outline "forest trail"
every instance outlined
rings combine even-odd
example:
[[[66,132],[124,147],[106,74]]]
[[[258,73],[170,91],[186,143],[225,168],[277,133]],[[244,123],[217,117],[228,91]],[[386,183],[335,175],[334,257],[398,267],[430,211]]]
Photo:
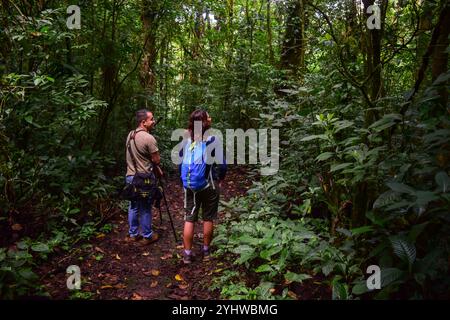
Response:
[[[219,299],[219,292],[208,290],[214,276],[226,268],[223,261],[219,261],[213,257],[209,262],[202,262],[200,252],[202,241],[202,227],[201,222],[196,224],[193,250],[197,257],[191,265],[182,264],[181,255],[183,250],[182,243],[183,217],[183,189],[176,176],[169,178],[165,186],[165,192],[173,222],[179,242],[175,241],[168,214],[163,200],[161,204],[162,214],[162,224],[158,209],[153,208],[153,228],[160,235],[160,239],[155,243],[144,246],[139,243],[132,243],[125,241],[128,230],[127,213],[122,211],[115,215],[111,223],[114,227],[111,232],[93,237],[88,244],[80,244],[73,248],[68,254],[51,258],[49,262],[39,267],[39,273],[46,289],[50,294],[52,299],[68,299],[76,292],[68,290],[66,283],[69,276],[66,272],[66,268],[71,265],[76,265],[80,267],[82,283],[78,295],[85,298],[100,299],[123,299],[127,300],[168,299],[182,300],[187,299]],[[228,173],[221,190],[221,199],[226,201],[233,197],[243,195],[251,183],[246,177],[245,171],[240,168],[232,168]],[[223,212],[219,212],[218,224],[223,217]]]

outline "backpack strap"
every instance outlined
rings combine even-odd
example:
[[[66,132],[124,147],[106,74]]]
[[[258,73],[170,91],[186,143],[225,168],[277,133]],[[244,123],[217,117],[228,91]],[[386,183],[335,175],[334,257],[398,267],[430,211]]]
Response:
[[[134,153],[131,147],[131,140],[133,140],[136,151],[141,157],[145,158],[145,154],[144,156],[139,150],[137,146],[135,137],[137,134],[138,133],[146,130],[134,130],[134,132],[130,134],[127,145],[128,150],[132,159],[133,165],[134,165],[135,173],[137,173],[137,164],[136,159],[134,155]],[[153,171],[153,163],[150,157],[150,161],[151,165],[150,171]]]
[[[132,133],[131,132],[127,143],[127,148],[129,153],[131,157],[135,172],[136,174],[137,172],[137,165],[135,157],[131,147],[131,141],[132,137],[134,139],[133,135],[137,134],[136,133],[136,131]]]

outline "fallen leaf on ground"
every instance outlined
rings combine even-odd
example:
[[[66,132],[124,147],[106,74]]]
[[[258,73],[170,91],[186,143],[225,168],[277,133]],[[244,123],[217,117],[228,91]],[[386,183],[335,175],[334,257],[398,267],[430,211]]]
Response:
[[[99,288],[101,289],[110,289],[114,287],[110,285],[109,285],[104,285]]]
[[[99,247],[95,247],[95,251],[105,254],[105,251],[103,250]]]
[[[293,292],[292,291],[288,291],[288,293],[287,294],[292,298],[296,300],[298,299],[297,295]]]
[[[119,289],[123,289],[127,287],[125,284],[118,284],[114,286],[114,288]]]
[[[173,254],[172,253],[168,253],[162,256],[161,257],[162,260],[166,260],[170,258],[172,258]]]
[[[146,252],[142,253],[142,256],[148,256],[151,254],[149,252]]]
[[[160,271],[158,270],[153,269],[152,268],[151,273],[153,276],[158,276],[160,273]]]
[[[184,281],[183,277],[181,275],[177,274],[176,273],[175,279],[178,281]]]
[[[101,239],[99,238],[104,238],[105,236],[105,234],[103,233],[101,233],[97,235],[96,238]]]
[[[121,260],[120,256],[119,256],[117,253],[115,257],[117,260]]]
[[[158,281],[152,281],[150,287],[153,288],[157,286],[158,285]]]
[[[132,293],[134,294],[132,295],[131,300],[143,300],[143,297],[136,293]]]

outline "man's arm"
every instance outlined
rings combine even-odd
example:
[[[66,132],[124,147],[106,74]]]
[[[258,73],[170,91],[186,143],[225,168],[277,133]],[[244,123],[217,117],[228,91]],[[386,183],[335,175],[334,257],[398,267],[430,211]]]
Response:
[[[163,172],[160,166],[160,156],[159,151],[158,151],[151,153],[151,160],[154,166],[155,171],[155,175],[158,177],[162,177],[163,176]]]
[[[159,166],[160,164],[160,156],[159,151],[158,151],[151,153],[151,159],[152,163]]]

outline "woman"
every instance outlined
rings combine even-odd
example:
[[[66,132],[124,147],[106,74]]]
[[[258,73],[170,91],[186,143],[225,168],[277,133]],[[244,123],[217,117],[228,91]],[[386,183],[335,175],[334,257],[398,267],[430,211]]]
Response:
[[[193,258],[192,249],[195,222],[197,222],[200,209],[202,209],[203,231],[203,239],[202,254],[204,262],[210,258],[210,245],[213,235],[213,220],[217,218],[219,199],[219,189],[226,174],[226,165],[224,161],[217,163],[209,164],[207,152],[207,147],[215,141],[217,137],[211,136],[205,136],[205,132],[211,127],[212,120],[208,113],[204,110],[196,110],[190,115],[188,129],[188,137],[180,154],[183,160],[180,166],[181,178],[185,192],[184,205],[185,210],[183,240],[184,247],[183,260],[184,264],[190,264]],[[214,148],[221,148],[211,152],[211,156],[223,155],[222,144]]]

